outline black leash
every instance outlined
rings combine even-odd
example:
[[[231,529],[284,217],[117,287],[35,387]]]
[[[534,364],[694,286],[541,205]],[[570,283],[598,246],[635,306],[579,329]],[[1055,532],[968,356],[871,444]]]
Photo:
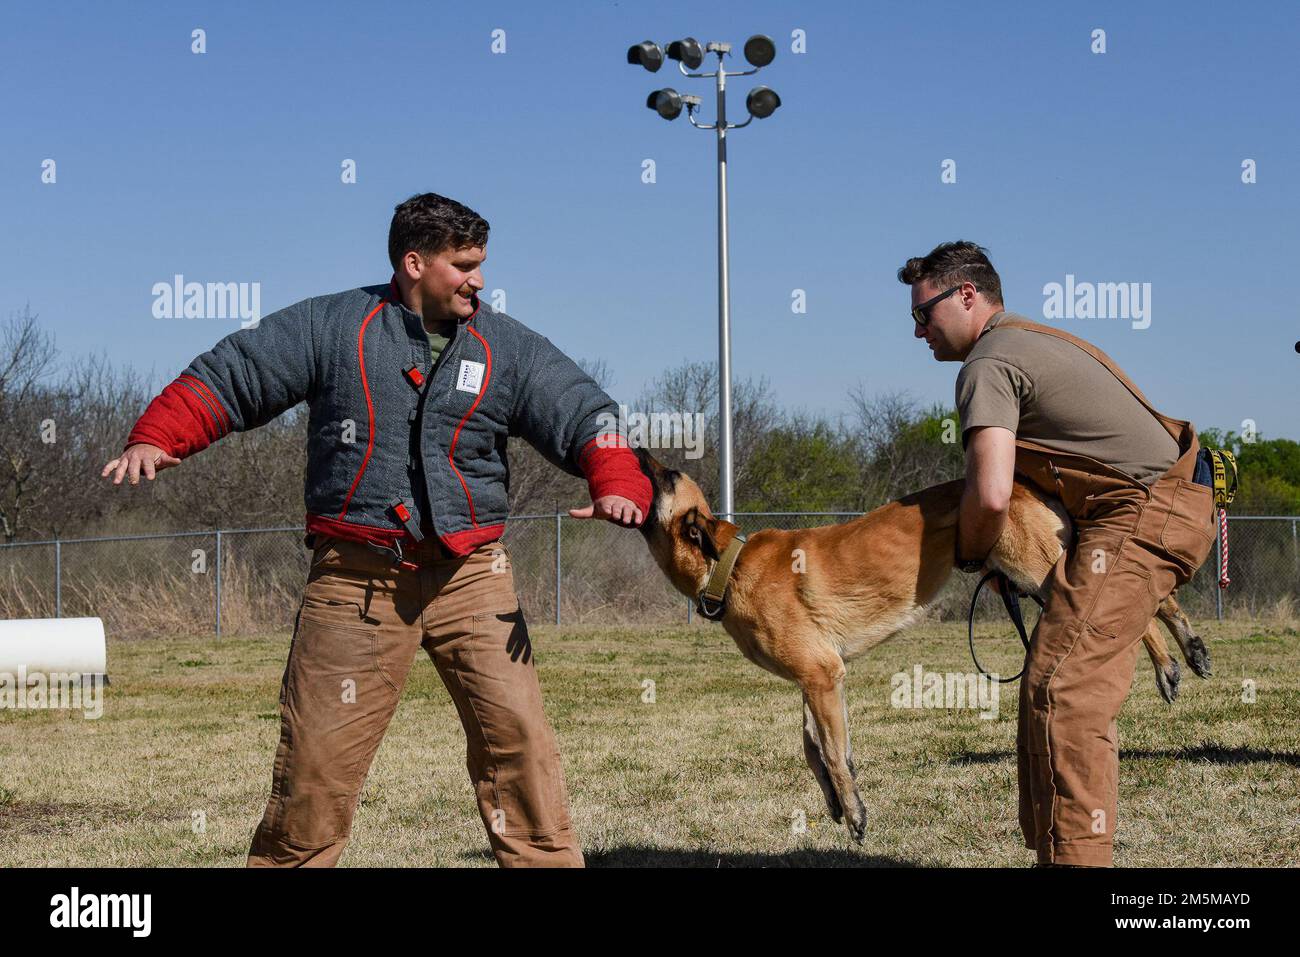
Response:
[[[998,579],[999,591],[1005,608],[1015,627],[1027,653],[1029,649],[1029,638],[1026,631],[1018,598],[1025,595],[1036,602],[1041,610],[1045,603],[1036,593],[1022,593],[1001,571],[993,570],[985,574],[978,583],[971,601],[968,616],[968,641],[973,661],[981,674],[994,677],[981,666],[975,651],[973,632],[975,611],[979,595],[985,584],[992,579]],[[1009,678],[995,678],[1000,683],[1008,683],[1018,680],[1024,673],[1025,665],[1016,675]]]

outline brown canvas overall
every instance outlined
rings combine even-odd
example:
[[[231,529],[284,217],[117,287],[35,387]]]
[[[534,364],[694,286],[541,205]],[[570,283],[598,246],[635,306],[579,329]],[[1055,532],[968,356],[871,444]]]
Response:
[[[356,542],[320,536],[317,543],[281,686],[281,734],[274,761],[271,794],[248,855],[248,866],[334,866],[348,843],[354,814],[369,768],[398,704],[409,671],[421,647],[432,660],[448,690],[465,731],[467,767],[491,850],[502,867],[584,865],[569,813],[568,796],[556,738],[544,714],[531,643],[514,588],[507,547],[499,541],[482,545],[465,558],[444,555],[430,536],[406,553],[419,568],[399,569],[388,558]]]
[[[1051,593],[1032,637],[1020,693],[1017,745],[1020,822],[1027,848],[1037,850],[1039,863],[1111,866],[1118,804],[1118,747],[1116,718],[1133,679],[1139,643],[1159,603],[1177,587],[1186,583],[1209,554],[1215,535],[1212,490],[1192,482],[1199,445],[1192,424],[1159,414],[1116,364],[1092,345],[1056,328],[1010,319],[994,328],[1020,328],[1070,341],[1101,362],[1149,410],[1177,442],[1181,454],[1173,466],[1150,486],[1090,457],[1060,452],[1030,441],[1017,440],[1016,472],[1046,493],[1061,499],[1074,521],[1075,539],[1054,568]]]

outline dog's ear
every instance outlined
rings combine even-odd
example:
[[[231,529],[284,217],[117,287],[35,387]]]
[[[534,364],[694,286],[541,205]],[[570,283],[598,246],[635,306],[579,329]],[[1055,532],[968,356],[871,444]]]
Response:
[[[651,480],[652,486],[657,488],[656,474],[658,464],[650,453],[643,446],[638,446],[633,450],[637,459],[640,469],[645,476]]]
[[[633,450],[642,472],[658,484],[665,478],[669,479],[669,485],[671,486],[671,479],[679,474],[674,470],[669,468],[657,459],[644,446],[636,446]]]
[[[683,518],[683,533],[689,542],[698,547],[705,556],[711,560],[717,561],[720,556],[716,543],[719,523],[717,519],[701,514],[698,508],[691,508]]]

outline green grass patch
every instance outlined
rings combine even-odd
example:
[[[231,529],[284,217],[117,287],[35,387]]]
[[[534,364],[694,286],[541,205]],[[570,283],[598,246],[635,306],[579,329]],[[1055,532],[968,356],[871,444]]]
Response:
[[[891,676],[919,665],[936,672],[970,671],[963,626],[925,623],[850,664],[847,694],[859,786],[868,809],[868,836],[860,847],[830,817],[801,753],[801,702],[796,688],[747,663],[717,625],[666,628],[532,628],[548,713],[560,739],[576,823],[589,863],[595,866],[1028,866],[1016,821],[1015,738],[1016,685],[1003,686],[995,719],[981,719],[978,710],[903,710],[890,706]],[[65,711],[0,711],[0,866],[241,866],[268,797],[287,635],[220,640],[202,637],[109,643],[110,684],[100,720]],[[1121,791],[1116,860],[1122,866],[1291,866],[1300,842],[1300,680],[1295,629],[1258,622],[1199,624],[1213,657],[1214,677],[1203,681],[1184,668],[1182,695],[1172,707],[1161,701],[1144,655],[1120,719]],[[493,866],[464,767],[464,739],[454,706],[422,651],[364,789],[344,865]],[[988,660],[1015,657],[1010,632],[988,642]]]

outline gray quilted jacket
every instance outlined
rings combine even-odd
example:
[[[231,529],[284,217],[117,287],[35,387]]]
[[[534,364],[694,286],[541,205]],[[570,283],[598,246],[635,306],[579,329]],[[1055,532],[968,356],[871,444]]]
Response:
[[[394,282],[304,300],[265,317],[255,326],[232,333],[198,358],[157,397],[132,431],[128,444],[147,441],[183,458],[229,432],[256,428],[303,400],[310,406],[305,498],[308,531],[389,544],[396,539],[411,540],[416,529],[432,530],[453,554],[465,554],[501,535],[508,510],[507,435],[521,436],[558,467],[589,480],[592,494],[622,494],[649,508],[649,491],[631,453],[596,437],[612,430],[616,407],[612,399],[550,340],[481,302],[471,318],[462,321],[432,371],[430,346],[419,315],[402,304]]]

